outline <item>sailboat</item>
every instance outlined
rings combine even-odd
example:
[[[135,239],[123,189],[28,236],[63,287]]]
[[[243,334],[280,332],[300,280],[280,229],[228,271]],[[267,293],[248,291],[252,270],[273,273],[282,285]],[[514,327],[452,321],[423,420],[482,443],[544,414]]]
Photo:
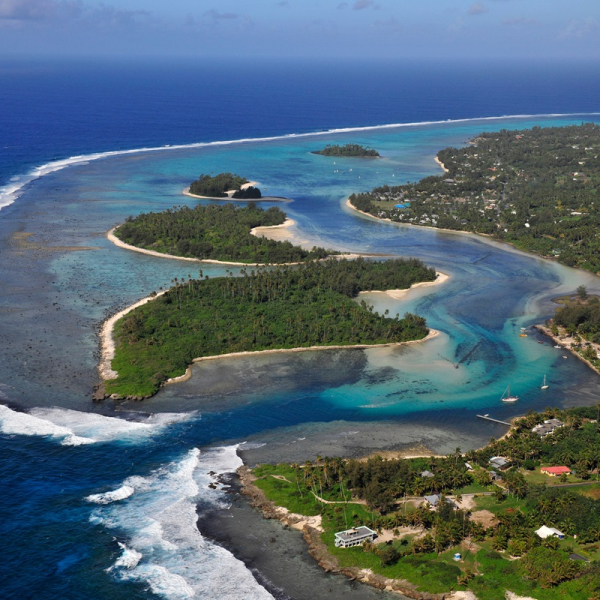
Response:
[[[506,402],[515,402],[519,400],[518,396],[511,396],[510,389],[510,384],[509,384],[506,389],[501,398],[501,401]]]
[[[543,381],[543,385],[541,387],[542,390],[548,389],[549,388],[549,384],[548,386],[546,380],[546,375],[544,375]]]

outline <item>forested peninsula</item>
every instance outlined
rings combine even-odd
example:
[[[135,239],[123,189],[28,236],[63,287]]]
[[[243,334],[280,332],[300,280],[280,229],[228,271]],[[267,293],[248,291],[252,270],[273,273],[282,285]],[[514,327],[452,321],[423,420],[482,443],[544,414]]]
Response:
[[[377,455],[366,460],[319,457],[302,465],[284,463],[239,470],[246,492],[263,513],[303,529],[312,555],[329,571],[340,572],[383,589],[392,589],[414,598],[441,598],[452,591],[469,590],[480,600],[504,600],[510,591],[522,598],[586,600],[600,597],[600,424],[599,406],[548,410],[515,419],[507,435],[483,448],[462,453],[459,449],[444,457],[383,459]],[[362,526],[370,528],[378,537],[353,547],[337,547],[336,533]],[[561,466],[562,476],[549,476],[544,469]]]
[[[332,259],[273,269],[244,270],[241,277],[225,277],[210,279],[200,272],[199,279],[175,280],[172,288],[122,317],[114,327],[115,353],[111,368],[118,373],[118,378],[105,380],[106,396],[143,398],[153,395],[166,380],[183,375],[194,359],[240,352],[299,348],[388,344],[424,339],[429,331],[423,318],[408,313],[401,317],[376,314],[364,301],[359,303],[353,300],[361,291],[409,288],[413,283],[436,280],[436,272],[416,259],[400,259],[378,262],[359,259],[353,261]]]
[[[221,173],[215,176],[203,174],[196,180],[191,183],[189,189],[190,194],[201,197],[214,198],[257,199],[262,197],[260,189],[253,186],[246,178],[230,173]]]
[[[566,265],[600,272],[600,204],[598,193],[600,189],[600,126],[592,122],[578,126],[554,127],[484,133],[472,140],[466,149],[446,148],[436,156],[447,172],[443,175],[428,177],[418,182],[399,186],[381,186],[367,193],[353,194],[349,200],[353,207],[374,216],[397,222],[484,234],[545,257],[553,258]]]
[[[347,144],[343,146],[337,145],[331,145],[329,144],[321,150],[312,152],[315,154],[327,156],[344,157],[354,157],[375,158],[379,158],[380,154],[375,150],[356,144]]]
[[[282,225],[286,220],[286,214],[277,207],[272,207],[267,210],[251,205],[244,207],[211,204],[176,208],[157,213],[147,213],[131,218],[112,232],[118,239],[133,246],[170,255],[196,259],[257,264],[284,264],[319,259],[339,253],[316,247],[309,251],[285,241],[276,241],[250,234],[254,227]]]

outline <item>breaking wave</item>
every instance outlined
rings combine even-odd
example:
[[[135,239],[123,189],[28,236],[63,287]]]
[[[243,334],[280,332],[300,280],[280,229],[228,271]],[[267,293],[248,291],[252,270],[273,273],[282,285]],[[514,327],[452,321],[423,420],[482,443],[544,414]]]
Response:
[[[473,122],[533,118],[557,118],[583,116],[600,116],[597,111],[587,113],[561,113],[509,115],[485,117],[441,120],[388,124],[358,127],[337,128],[320,131],[304,133],[295,133],[276,136],[253,138],[243,138],[234,140],[206,142],[155,147],[147,147],[136,149],[101,152],[76,156],[64,159],[52,161],[33,169],[29,173],[12,177],[8,183],[0,187],[0,210],[16,201],[29,183],[44,176],[71,166],[86,164],[91,161],[107,158],[132,154],[185,149],[190,149],[214,146],[222,146],[245,143],[273,141],[294,138],[301,138],[321,136],[339,133],[348,133],[398,128]]]
[[[108,570],[113,576],[122,581],[145,582],[154,593],[168,600],[185,600],[194,598],[232,600],[259,600],[273,598],[256,580],[249,569],[227,550],[203,538],[197,527],[196,505],[200,502],[207,506],[224,507],[229,505],[219,476],[236,470],[243,463],[236,453],[237,445],[209,450],[202,453],[197,449],[191,450],[179,460],[156,470],[146,477],[129,477],[118,490],[131,487],[136,491],[122,501],[108,503],[93,509],[90,521],[128,538],[126,544],[119,544],[122,553]]]
[[[168,426],[179,422],[198,417],[197,413],[171,413],[155,414],[140,422],[67,409],[55,408],[36,408],[27,413],[15,411],[4,405],[0,405],[0,431],[5,434],[14,435],[45,436],[55,439],[62,445],[75,446],[100,442],[120,441],[136,443],[155,435]]]

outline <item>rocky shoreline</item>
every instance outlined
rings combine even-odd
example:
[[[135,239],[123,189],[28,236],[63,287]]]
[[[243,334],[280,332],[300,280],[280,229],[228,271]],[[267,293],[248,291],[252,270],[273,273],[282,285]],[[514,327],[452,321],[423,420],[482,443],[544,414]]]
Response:
[[[329,553],[326,546],[321,539],[320,517],[309,518],[305,516],[292,513],[268,500],[263,491],[253,484],[256,478],[249,467],[241,466],[237,472],[241,485],[241,492],[249,501],[252,507],[261,513],[264,519],[276,519],[290,527],[301,530],[308,547],[309,553],[325,572],[342,574],[352,581],[357,581],[387,592],[393,592],[415,600],[468,600],[476,598],[469,592],[458,592],[443,594],[434,594],[418,591],[415,586],[406,580],[390,579],[374,573],[368,569],[360,569],[356,567],[341,567],[336,558]]]

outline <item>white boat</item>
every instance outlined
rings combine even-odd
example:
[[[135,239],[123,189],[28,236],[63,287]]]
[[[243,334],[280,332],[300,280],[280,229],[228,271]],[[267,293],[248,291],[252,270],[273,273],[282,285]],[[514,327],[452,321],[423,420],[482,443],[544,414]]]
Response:
[[[543,382],[541,389],[544,390],[549,388],[549,384],[548,386],[546,380],[546,375],[544,375]]]
[[[554,348],[559,349],[563,348],[561,347],[563,346],[556,344],[558,345],[554,345]]]
[[[506,402],[515,402],[519,400],[518,396],[511,396],[510,389],[510,384],[509,384],[501,398],[501,401]]]

